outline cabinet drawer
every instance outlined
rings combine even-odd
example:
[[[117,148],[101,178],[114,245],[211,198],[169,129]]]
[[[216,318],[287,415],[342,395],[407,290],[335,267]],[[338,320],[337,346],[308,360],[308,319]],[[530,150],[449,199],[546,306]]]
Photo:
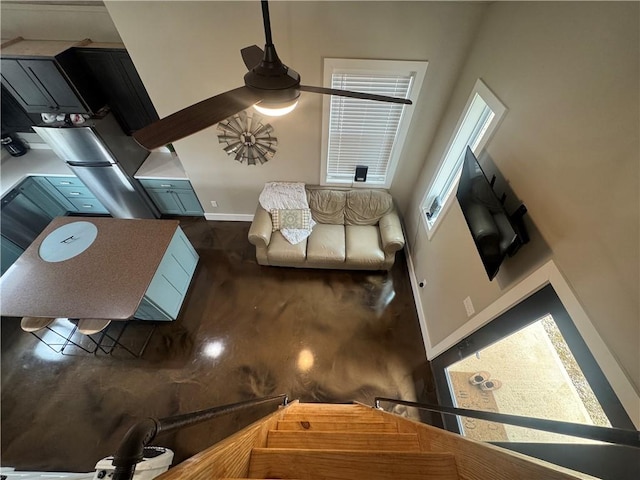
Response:
[[[84,184],[76,177],[46,177],[49,182],[56,187],[80,186],[84,187]]]
[[[153,188],[169,188],[188,189],[192,189],[192,187],[189,180],[167,179],[139,179],[139,181],[144,187]]]
[[[103,205],[94,198],[69,198],[69,201],[77,208],[78,212],[85,213],[107,214],[108,212]]]
[[[59,192],[63,194],[66,198],[70,199],[77,198],[96,198],[93,194],[87,187],[83,186],[62,186],[60,187],[56,187]]]

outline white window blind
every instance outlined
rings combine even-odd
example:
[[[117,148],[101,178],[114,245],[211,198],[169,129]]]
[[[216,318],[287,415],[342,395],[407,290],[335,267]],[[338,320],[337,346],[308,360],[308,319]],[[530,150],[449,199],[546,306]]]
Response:
[[[353,181],[356,165],[368,165],[367,183],[386,184],[389,166],[404,112],[404,105],[385,102],[357,99],[346,97],[332,96],[330,106],[326,180],[330,183],[349,183]],[[378,74],[338,72],[331,75],[331,88],[383,95],[408,99],[415,75]]]

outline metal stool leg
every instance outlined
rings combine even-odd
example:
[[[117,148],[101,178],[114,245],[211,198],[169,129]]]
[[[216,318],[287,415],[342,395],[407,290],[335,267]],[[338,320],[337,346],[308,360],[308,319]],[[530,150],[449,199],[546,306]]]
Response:
[[[74,326],[69,335],[65,336],[57,331],[46,325],[45,329],[51,332],[61,338],[65,342],[61,343],[50,343],[46,341],[43,337],[38,336],[38,335],[35,331],[29,332],[41,342],[47,346],[56,353],[64,354],[65,356],[64,349],[71,344],[80,349],[88,353],[92,353],[91,352],[75,342],[72,341],[72,338],[75,333],[77,329],[77,326]],[[54,348],[54,346],[58,346],[62,347],[59,350]]]
[[[143,345],[137,354],[119,341],[122,340],[121,339],[130,322],[126,321],[121,327],[116,337],[110,335],[109,330],[105,330],[103,338],[101,339],[99,349],[106,354],[112,354],[116,347],[124,349],[135,358],[140,358],[146,349],[157,326],[157,324],[153,324],[152,328],[147,336]],[[112,342],[106,349],[102,343],[105,337]]]
[[[94,352],[85,348],[78,343],[74,342],[72,339],[78,328],[77,324],[76,324],[67,338],[60,351],[61,355],[73,355],[64,352],[65,348],[70,345],[80,349],[90,354]],[[51,330],[48,326],[47,328]]]

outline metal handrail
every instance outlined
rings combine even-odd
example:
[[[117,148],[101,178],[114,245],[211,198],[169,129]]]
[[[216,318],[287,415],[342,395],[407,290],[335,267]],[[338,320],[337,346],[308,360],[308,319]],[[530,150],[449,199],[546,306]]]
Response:
[[[568,422],[506,414],[429,404],[425,404],[402,400],[382,397],[376,397],[374,401],[375,408],[381,409],[380,402],[388,402],[446,414],[457,415],[529,428],[606,442],[614,444],[640,448],[640,431],[580,424]]]
[[[158,434],[176,430],[212,419],[219,416],[281,399],[283,405],[287,405],[289,399],[285,393],[280,395],[265,397],[235,403],[161,419],[149,418],[143,419],[134,424],[125,435],[119,446],[112,463],[116,467],[113,475],[112,480],[132,480],[136,466],[143,458],[144,449]]]

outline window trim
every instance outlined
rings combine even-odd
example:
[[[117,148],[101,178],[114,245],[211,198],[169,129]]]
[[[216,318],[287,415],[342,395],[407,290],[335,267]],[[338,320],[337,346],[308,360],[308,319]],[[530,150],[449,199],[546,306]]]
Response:
[[[387,74],[391,73],[412,74],[413,78],[408,97],[414,104],[404,108],[391,155],[388,162],[386,177],[384,183],[356,182],[343,182],[327,181],[327,166],[330,110],[331,106],[331,95],[324,95],[323,101],[322,124],[320,184],[324,186],[340,186],[356,188],[390,188],[394,178],[411,123],[412,117],[417,105],[417,101],[423,85],[428,65],[428,61],[377,60],[357,59],[324,58],[323,86],[331,89],[332,76],[335,71],[348,71],[354,73]]]
[[[455,196],[454,193],[457,188],[459,178],[453,183],[451,192],[440,209],[439,213],[430,227],[426,217],[426,213],[429,206],[426,202],[429,198],[432,189],[450,151],[463,124],[467,114],[476,96],[480,96],[493,112],[494,116],[490,122],[474,151],[477,156],[482,151],[493,136],[500,125],[508,109],[479,77],[473,87],[446,147],[438,165],[436,172],[430,182],[420,203],[420,213],[421,223],[427,234],[429,240],[432,238],[454,201]]]

